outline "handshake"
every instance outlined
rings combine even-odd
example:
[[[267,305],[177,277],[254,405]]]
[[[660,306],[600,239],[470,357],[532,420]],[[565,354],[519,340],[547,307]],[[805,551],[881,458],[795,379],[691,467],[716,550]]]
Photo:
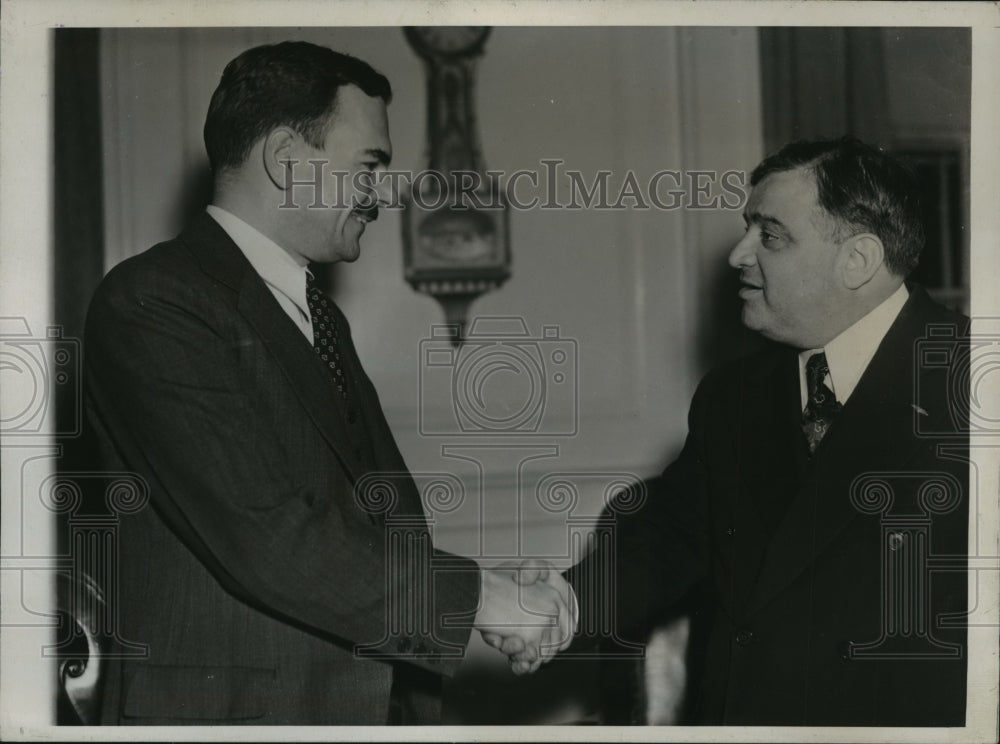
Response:
[[[481,604],[473,625],[480,632],[485,642],[508,657],[513,672],[518,675],[534,673],[538,668],[570,645],[578,623],[578,607],[573,590],[555,568],[545,561],[530,559],[519,564],[507,563],[496,568],[481,570]]]

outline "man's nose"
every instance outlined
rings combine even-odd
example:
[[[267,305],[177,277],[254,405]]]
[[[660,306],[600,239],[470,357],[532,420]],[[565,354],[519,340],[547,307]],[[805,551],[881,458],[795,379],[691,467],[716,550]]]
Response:
[[[734,246],[731,250],[728,258],[728,262],[731,267],[735,269],[739,269],[751,266],[756,262],[756,246],[757,242],[756,231],[750,228]]]
[[[387,207],[394,203],[393,180],[385,170],[376,174],[374,188],[378,206]]]

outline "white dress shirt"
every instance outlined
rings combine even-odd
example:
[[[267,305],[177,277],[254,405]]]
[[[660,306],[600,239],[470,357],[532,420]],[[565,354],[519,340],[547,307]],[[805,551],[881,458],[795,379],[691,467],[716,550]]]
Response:
[[[878,306],[832,340],[823,348],[804,351],[799,354],[799,369],[801,400],[803,411],[806,407],[808,396],[806,377],[806,364],[810,356],[821,351],[825,352],[829,370],[825,383],[840,404],[845,404],[853,392],[883,339],[907,300],[909,291],[902,284],[895,292]]]
[[[282,308],[312,345],[313,333],[310,313],[306,296],[306,281],[308,269],[294,260],[291,255],[269,238],[233,214],[215,205],[206,207],[207,212],[231,238],[263,280]]]

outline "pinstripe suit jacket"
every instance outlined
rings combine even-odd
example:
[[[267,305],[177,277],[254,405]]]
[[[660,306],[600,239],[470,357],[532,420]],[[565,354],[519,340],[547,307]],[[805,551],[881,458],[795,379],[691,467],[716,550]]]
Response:
[[[419,495],[392,437],[374,388],[361,367],[348,332],[341,345],[351,386],[347,403],[339,397],[325,368],[234,243],[211,218],[203,214],[179,237],[115,266],[99,287],[88,314],[85,344],[88,417],[99,438],[106,467],[136,471],[149,483],[151,506],[121,520],[117,550],[119,585],[107,588],[122,639],[147,646],[146,658],[126,658],[112,664],[104,695],[103,723],[204,723],[369,724],[435,722],[441,675],[452,673],[461,659],[478,599],[478,570],[473,561],[431,550]],[[387,473],[393,505],[356,499],[356,486],[379,473]],[[386,534],[402,516],[417,549],[397,556]],[[394,622],[406,608],[423,613],[424,623]]]

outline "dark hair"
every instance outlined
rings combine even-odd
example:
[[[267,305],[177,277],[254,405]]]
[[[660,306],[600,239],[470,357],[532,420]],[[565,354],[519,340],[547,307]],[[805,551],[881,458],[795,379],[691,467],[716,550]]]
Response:
[[[919,200],[919,184],[913,171],[897,159],[852,137],[843,137],[835,140],[799,141],[789,144],[760,163],[751,174],[750,185],[755,186],[770,174],[804,167],[812,171],[816,180],[819,203],[838,225],[838,236],[847,237],[848,232],[870,232],[880,238],[884,246],[886,266],[896,274],[906,276],[917,266],[924,243],[924,235]]]
[[[334,119],[338,89],[351,83],[370,96],[382,98],[387,104],[391,98],[391,87],[387,79],[363,61],[327,48],[304,42],[283,42],[278,44],[259,46],[245,51],[227,65],[211,100],[204,128],[204,139],[211,167],[215,172],[243,164],[255,142],[277,126],[285,125],[293,128],[315,147],[322,147],[330,124]]]

